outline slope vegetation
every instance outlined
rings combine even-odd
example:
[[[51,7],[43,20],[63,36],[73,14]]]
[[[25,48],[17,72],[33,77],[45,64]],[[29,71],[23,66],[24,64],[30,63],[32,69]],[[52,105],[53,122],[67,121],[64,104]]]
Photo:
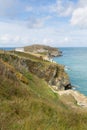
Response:
[[[0,63],[0,129],[3,130],[86,130],[87,128],[87,112],[82,110],[78,105],[77,107],[75,99],[71,96],[61,97],[57,94],[52,91],[49,86],[47,81],[43,78],[41,78],[36,74],[29,70],[28,66],[26,64],[22,64],[25,63],[27,58],[27,60],[31,61],[30,59],[35,62],[35,60],[28,55],[23,54],[18,54],[14,55],[10,54],[0,54],[1,58]],[[22,63],[21,65],[19,61],[21,57],[24,62],[20,60]],[[44,62],[39,60],[41,64]],[[45,63],[48,65],[51,63]],[[71,105],[67,104],[71,102]],[[45,67],[42,67],[42,71],[43,69]],[[37,62],[38,64],[38,59]],[[74,106],[73,108],[71,107]]]

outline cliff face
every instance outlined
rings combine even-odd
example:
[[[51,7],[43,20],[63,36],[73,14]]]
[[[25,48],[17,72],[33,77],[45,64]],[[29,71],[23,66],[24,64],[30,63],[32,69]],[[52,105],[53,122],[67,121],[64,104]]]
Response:
[[[26,77],[25,76],[24,77],[22,73],[16,70],[14,66],[11,65],[6,62],[4,62],[4,61],[0,59],[0,74],[3,78],[4,80],[6,78],[12,80],[10,81],[19,82],[20,81],[26,84],[28,84],[28,81]]]
[[[59,49],[48,46],[42,45],[34,45],[30,46],[24,47],[25,52],[30,52],[34,53],[45,54],[45,55],[49,53],[50,55],[54,57],[57,56],[61,56],[62,54],[62,53]]]
[[[83,130],[87,129],[87,108],[82,109],[84,108],[79,107],[76,103],[80,103],[82,106],[82,99],[83,101],[85,97],[81,98],[81,102],[76,101],[74,95],[77,97],[77,92],[72,95],[67,94],[61,95],[63,91],[60,92],[56,91],[55,93],[49,88],[48,84],[53,88],[57,90],[61,90],[69,88],[70,84],[68,75],[64,72],[64,68],[63,66],[48,62],[42,60],[29,54],[24,53],[14,52],[12,55],[12,52],[8,53],[4,53],[0,53],[0,128],[3,130],[34,130],[47,130],[45,129],[52,130],[64,130],[68,129],[77,130]]]
[[[53,86],[53,89],[57,90],[61,90],[70,89],[71,87],[71,86],[68,75],[66,73],[64,70],[64,67],[61,65],[60,65],[54,63],[46,62],[42,60],[39,57],[37,60],[33,60],[33,59],[26,57],[28,58],[21,57],[16,54],[12,55],[13,54],[0,54],[0,56],[4,62],[6,62],[10,65],[14,67],[17,72],[20,72],[18,73],[14,72],[16,71],[13,71],[14,75],[22,75],[20,76],[16,76],[19,77],[23,77],[19,80],[24,80],[22,81],[27,83],[27,80],[22,76],[25,76],[25,72],[31,73],[37,76],[42,79],[44,79],[52,88]],[[22,54],[24,53],[20,53],[18,54]],[[27,56],[29,56],[28,53]],[[13,70],[12,68],[11,71]]]

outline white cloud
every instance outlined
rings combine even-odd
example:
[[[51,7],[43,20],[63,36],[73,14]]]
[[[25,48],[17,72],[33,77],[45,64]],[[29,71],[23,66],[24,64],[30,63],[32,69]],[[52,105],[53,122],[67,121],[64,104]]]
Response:
[[[32,17],[27,20],[26,23],[28,27],[29,28],[33,28],[31,29],[36,28],[41,28],[46,24],[44,23],[52,17],[50,16],[45,16],[47,17],[38,18]]]
[[[11,21],[9,22],[0,22],[0,46],[4,47],[5,45],[5,47],[10,46],[22,46],[38,43],[47,44],[51,44],[52,42],[53,41],[49,39],[52,39],[49,37],[53,37],[51,36],[52,30],[49,28],[44,28],[46,27],[41,28],[40,27],[38,31],[38,28],[34,28],[32,29],[28,28],[21,22],[16,23],[18,22],[16,21]],[[48,37],[50,38],[45,38]]]
[[[12,38],[12,39],[14,43],[16,43],[20,42],[21,38],[21,37],[17,35]]]
[[[0,36],[0,41],[4,43],[7,43],[11,41],[12,40],[10,35],[9,34],[5,34]]]
[[[87,0],[79,0],[78,3],[79,8],[80,6],[83,7],[87,6]]]
[[[64,42],[69,42],[69,38],[67,37],[65,37],[64,40]]]
[[[0,46],[24,46],[22,45],[30,43],[30,41],[32,38],[31,34],[30,33],[26,27],[24,26],[26,25],[24,25],[20,23],[20,24],[14,21],[15,22],[11,21],[7,23],[5,22],[0,22]]]
[[[0,43],[7,44],[16,44],[14,43],[18,44],[17,43],[22,41],[22,37],[19,36],[14,34],[15,35],[9,34],[11,33],[7,34],[3,33],[5,34],[0,35]]]
[[[87,36],[87,31],[82,30],[81,32],[81,30],[77,30],[73,28],[72,32],[71,33],[71,29],[68,28],[68,25],[63,26],[62,29],[60,26],[59,30],[59,32],[55,26],[55,28],[50,27],[46,27],[40,28],[38,31],[38,28],[29,29],[25,27],[25,25],[17,23],[18,22],[2,23],[0,21],[0,47],[10,47],[14,46],[12,47],[24,46],[32,44],[43,44],[47,45],[60,47],[63,46],[87,46],[87,42],[86,44],[87,39],[86,34]]]
[[[71,25],[73,25],[77,26],[81,28],[87,28],[87,0],[79,0],[76,7],[73,11],[70,21]]]
[[[49,38],[44,38],[42,41],[42,43],[46,45],[51,44],[55,43],[54,42],[53,39]]]
[[[28,29],[29,28],[39,28],[43,27],[44,23],[45,22],[41,19],[35,18],[30,18],[27,22]]]
[[[28,6],[25,7],[25,11],[27,12],[31,12],[33,9],[33,7],[28,5]]]
[[[57,13],[59,17],[60,16],[64,16],[62,17],[70,16],[71,15],[73,11],[75,6],[74,3],[68,0],[67,1],[63,0],[57,0],[56,4],[49,6],[50,11],[53,12]]]
[[[3,22],[0,22],[0,46],[23,46],[37,43],[42,44],[54,46],[87,46],[87,31],[85,30],[80,30],[80,29],[70,25],[68,22],[67,24],[65,20],[64,22],[64,18],[62,20],[59,17],[66,17],[68,21],[68,19],[71,17],[67,17],[72,15],[71,20],[71,24],[74,25],[82,27],[86,27],[87,23],[87,13],[86,15],[87,9],[87,2],[84,2],[87,0],[79,0],[78,4],[74,7],[74,4],[70,1],[72,0],[57,0],[56,4],[51,3],[51,5],[47,5],[46,7],[46,11],[45,9],[43,10],[40,6],[40,8],[33,5],[32,6],[32,7],[27,4],[27,6],[19,3],[17,2],[22,0],[0,0],[0,17],[1,19],[1,15],[10,16],[14,17],[15,13],[19,13],[22,11],[21,15],[16,15],[21,17],[17,18],[21,20],[18,21],[17,19],[13,20],[9,19],[8,21],[7,17],[4,17]],[[37,14],[37,12],[41,9],[42,9],[40,13]],[[32,11],[34,7],[36,9],[38,9],[31,12]],[[48,16],[51,15],[52,13],[52,16]],[[50,8],[50,13],[49,11]],[[58,17],[55,16],[60,16]],[[19,11],[18,9],[19,7]],[[23,12],[23,16],[22,14]]]
[[[71,22],[72,25],[76,25],[82,27],[80,28],[84,28],[87,27],[87,7],[83,7],[85,8],[79,8],[75,9],[72,15]]]

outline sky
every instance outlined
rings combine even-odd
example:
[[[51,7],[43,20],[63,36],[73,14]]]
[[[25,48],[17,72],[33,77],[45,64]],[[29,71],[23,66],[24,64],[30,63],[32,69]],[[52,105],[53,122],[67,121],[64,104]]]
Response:
[[[41,44],[53,46],[58,47],[87,47],[87,0],[0,0],[0,47],[18,47],[30,45],[35,44]]]

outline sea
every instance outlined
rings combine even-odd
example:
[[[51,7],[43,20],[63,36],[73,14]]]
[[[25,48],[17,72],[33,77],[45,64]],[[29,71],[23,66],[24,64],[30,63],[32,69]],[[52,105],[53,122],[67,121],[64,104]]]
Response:
[[[70,78],[71,83],[74,87],[72,88],[80,92],[86,96],[87,96],[87,47],[62,47],[64,48],[59,48],[62,52],[63,55],[59,57],[55,57],[54,60],[55,61],[60,64],[64,65],[65,66],[65,70],[68,74]],[[12,50],[16,48],[7,47],[9,48],[0,48],[0,49],[5,50]]]
[[[5,50],[8,51],[13,50],[17,47],[0,47],[0,50]]]
[[[68,74],[70,78],[71,84],[76,87],[72,88],[80,92],[86,96],[87,96],[87,47],[75,47],[77,48],[73,47],[64,47],[66,48],[62,47],[64,48],[58,48],[63,52],[63,56],[59,57],[55,57],[54,60],[55,61],[60,64],[64,65],[65,66],[65,70]]]

